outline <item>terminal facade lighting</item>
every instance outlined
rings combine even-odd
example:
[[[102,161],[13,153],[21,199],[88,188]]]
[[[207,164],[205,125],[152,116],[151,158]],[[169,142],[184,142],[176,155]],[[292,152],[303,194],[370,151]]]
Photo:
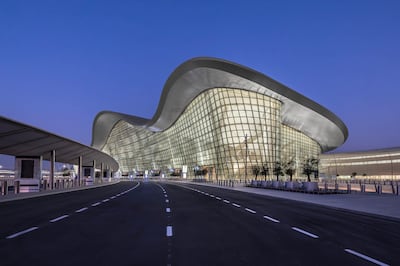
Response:
[[[344,143],[348,135],[347,127],[335,114],[313,101],[261,73],[240,65],[220,59],[210,58],[195,58],[181,64],[171,75],[164,86],[158,108],[152,119],[147,119],[125,114],[107,111],[99,113],[94,120],[92,146],[110,155],[118,161],[122,173],[149,174],[157,175],[169,174],[187,177],[200,175],[207,179],[242,179],[256,172],[272,178],[276,164],[292,167],[295,177],[304,177],[303,166],[305,161],[319,157],[320,153],[332,150]]]

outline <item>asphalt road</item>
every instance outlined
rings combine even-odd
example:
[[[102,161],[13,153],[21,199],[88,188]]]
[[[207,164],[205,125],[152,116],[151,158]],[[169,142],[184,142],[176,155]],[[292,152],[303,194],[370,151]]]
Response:
[[[315,205],[217,188],[185,184],[158,182],[122,182],[110,186],[24,200],[0,203],[0,265],[375,265],[400,265],[400,221],[352,213]]]

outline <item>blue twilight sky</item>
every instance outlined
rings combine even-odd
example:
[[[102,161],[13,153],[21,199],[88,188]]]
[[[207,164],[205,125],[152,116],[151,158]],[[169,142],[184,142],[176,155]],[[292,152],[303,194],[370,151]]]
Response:
[[[99,111],[108,110],[151,118],[156,110],[164,83],[178,65],[193,57],[208,56],[226,59],[252,68],[265,74],[319,103],[339,116],[347,126],[350,134],[346,143],[335,151],[350,151],[400,146],[400,91],[399,87],[400,69],[400,1],[379,0],[291,1],[231,1],[172,1],[140,1],[94,0],[36,1],[1,0],[0,5],[0,90],[1,94],[0,115],[58,134],[90,146],[93,120]]]

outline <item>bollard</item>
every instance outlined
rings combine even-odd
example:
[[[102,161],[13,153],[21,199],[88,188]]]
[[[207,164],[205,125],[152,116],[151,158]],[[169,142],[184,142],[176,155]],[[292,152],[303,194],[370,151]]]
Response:
[[[15,194],[19,194],[20,192],[20,182],[19,180],[15,180],[14,183],[14,192]]]
[[[378,194],[382,194],[382,185],[380,184],[378,184],[377,194],[378,192]]]
[[[364,193],[365,193],[365,184],[361,184],[361,192]]]
[[[2,180],[1,183],[1,191],[2,195],[7,195],[8,189],[7,182],[6,180]]]
[[[43,190],[47,190],[47,181],[45,178],[43,181]]]
[[[325,192],[328,191],[328,185],[326,181],[324,185]]]
[[[347,183],[347,193],[350,194],[351,192],[351,183]]]

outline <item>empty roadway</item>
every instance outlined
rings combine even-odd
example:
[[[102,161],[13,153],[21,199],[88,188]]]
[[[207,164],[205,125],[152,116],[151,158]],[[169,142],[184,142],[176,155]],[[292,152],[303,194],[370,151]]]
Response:
[[[400,222],[379,217],[353,213],[316,205],[218,188],[168,182],[135,182],[119,182],[110,186],[22,200],[0,203],[0,251],[1,265],[88,265],[284,265],[395,265],[400,263],[398,244],[400,237]]]

